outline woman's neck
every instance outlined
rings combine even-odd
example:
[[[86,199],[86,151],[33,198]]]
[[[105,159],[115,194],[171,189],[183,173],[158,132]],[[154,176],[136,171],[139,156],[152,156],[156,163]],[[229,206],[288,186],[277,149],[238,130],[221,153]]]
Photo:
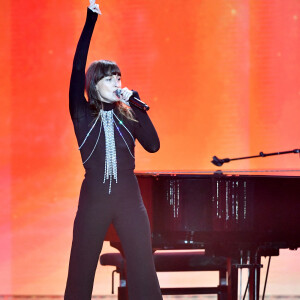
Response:
[[[108,111],[114,109],[116,106],[116,102],[111,103],[101,102],[101,107],[104,111]]]

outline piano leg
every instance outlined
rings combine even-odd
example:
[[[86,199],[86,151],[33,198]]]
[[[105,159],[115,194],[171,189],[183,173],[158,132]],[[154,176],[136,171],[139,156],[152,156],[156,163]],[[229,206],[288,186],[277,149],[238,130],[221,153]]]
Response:
[[[228,295],[227,299],[230,300],[237,300],[238,296],[238,270],[233,264],[233,259],[231,258],[227,258],[227,265],[228,283],[228,291],[227,295]]]
[[[250,256],[250,266],[249,285],[249,290],[250,300],[259,300],[260,284],[260,277],[261,261],[261,257],[256,252],[255,254]]]
[[[217,287],[219,287],[221,292],[218,293],[217,300],[228,300],[228,291],[227,278],[227,274],[226,270],[220,270],[219,273],[219,281],[220,285]]]

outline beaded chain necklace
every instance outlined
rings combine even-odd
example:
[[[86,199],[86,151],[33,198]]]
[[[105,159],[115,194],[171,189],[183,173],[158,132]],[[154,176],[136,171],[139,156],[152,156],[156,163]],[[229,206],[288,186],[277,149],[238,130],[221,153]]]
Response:
[[[104,128],[105,138],[105,158],[104,175],[103,184],[107,180],[109,180],[109,195],[111,192],[111,185],[113,178],[117,184],[117,162],[115,141],[114,132],[114,125],[122,138],[131,156],[135,158],[130,149],[125,139],[115,121],[114,117],[118,120],[119,124],[121,124],[130,135],[134,143],[135,143],[134,137],[128,129],[112,110],[108,111],[100,110],[100,111],[95,121],[82,143],[79,147],[79,151],[85,143],[88,137],[94,128],[101,115],[101,121],[99,133],[95,144],[91,152],[87,158],[83,163],[84,165],[88,161],[94,152],[99,141],[102,129],[102,127]]]
[[[105,147],[106,151],[105,160],[105,164],[104,177],[103,184],[108,178],[110,182],[109,187],[109,194],[111,191],[111,182],[113,178],[117,184],[117,164],[116,151],[114,134],[113,111],[105,111],[101,110],[100,112],[105,134]]]

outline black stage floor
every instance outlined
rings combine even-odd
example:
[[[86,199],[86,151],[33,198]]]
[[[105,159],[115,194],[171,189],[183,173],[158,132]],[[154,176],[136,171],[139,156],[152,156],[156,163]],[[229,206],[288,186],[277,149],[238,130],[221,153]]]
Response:
[[[63,300],[63,296],[47,295],[41,296],[43,295],[13,295],[15,296],[7,295],[0,295],[0,300],[28,300],[32,299],[39,300],[52,300],[54,299],[59,300]],[[201,296],[196,295],[188,296],[183,295],[181,296],[163,296],[164,300],[215,300],[218,298],[215,296]],[[287,296],[281,295],[283,296],[266,296],[265,299],[268,300],[300,300],[300,296]],[[113,300],[117,300],[117,296],[115,295],[113,296],[95,296],[91,299],[100,299]]]

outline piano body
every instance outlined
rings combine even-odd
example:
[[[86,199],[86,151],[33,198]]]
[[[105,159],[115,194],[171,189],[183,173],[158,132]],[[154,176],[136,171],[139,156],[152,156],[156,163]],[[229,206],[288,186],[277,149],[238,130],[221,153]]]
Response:
[[[237,268],[250,268],[250,280],[249,291],[252,299],[259,299],[260,256],[279,255],[279,249],[285,248],[296,249],[300,246],[300,170],[280,171],[273,170],[262,172],[247,171],[241,172],[224,171],[210,172],[142,172],[136,173],[145,205],[148,211],[152,232],[153,249],[204,249],[208,254],[224,256],[241,261]],[[113,241],[115,237],[110,236],[108,240]]]

